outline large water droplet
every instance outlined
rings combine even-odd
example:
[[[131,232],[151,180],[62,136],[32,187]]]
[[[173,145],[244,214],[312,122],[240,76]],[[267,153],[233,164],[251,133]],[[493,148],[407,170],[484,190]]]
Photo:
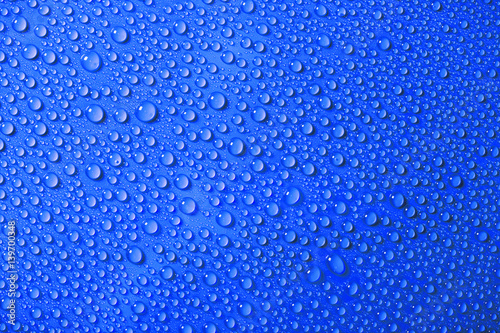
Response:
[[[89,53],[82,56],[81,61],[82,67],[86,70],[90,72],[96,72],[100,70],[102,65],[102,61],[100,55],[93,51],[89,52]]]
[[[28,21],[25,17],[21,16],[17,16],[12,22],[12,26],[14,30],[21,33],[22,32],[26,32],[24,31],[28,30],[29,25]]]
[[[134,246],[130,248],[127,253],[127,257],[129,260],[131,262],[135,264],[140,264],[144,262],[145,258],[145,256],[143,252],[139,247],[135,246]]]
[[[95,123],[100,123],[104,121],[105,119],[105,113],[104,109],[100,106],[95,104],[91,104],[93,105],[88,106],[86,110],[86,115],[89,120]]]
[[[158,116],[158,111],[156,105],[148,101],[143,101],[136,110],[135,114],[136,116],[140,121],[148,123],[156,120]]]
[[[234,219],[233,215],[229,212],[225,210],[222,210],[216,217],[216,221],[220,226],[225,227],[227,228],[232,226],[234,223]]]
[[[288,205],[292,206],[300,204],[303,198],[303,197],[302,193],[300,189],[296,187],[290,187],[285,194],[285,201]]]
[[[339,256],[335,254],[327,258],[328,266],[332,272],[338,275],[342,275],[346,273],[347,267],[343,259]]]
[[[125,43],[128,41],[129,37],[128,31],[125,28],[121,27],[117,27],[112,30],[111,36],[114,41],[118,43]]]
[[[210,95],[209,100],[209,104],[213,109],[220,110],[225,109],[227,106],[227,98],[222,93],[218,92],[215,92]]]

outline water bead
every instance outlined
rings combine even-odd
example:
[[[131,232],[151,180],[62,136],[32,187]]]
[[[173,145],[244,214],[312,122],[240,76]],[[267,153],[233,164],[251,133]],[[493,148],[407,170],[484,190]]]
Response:
[[[144,222],[143,227],[144,232],[145,232],[150,235],[154,235],[157,234],[160,228],[158,223],[157,221],[152,219],[149,219]]]
[[[119,123],[125,123],[127,122],[129,118],[128,113],[125,109],[118,109],[114,114],[114,119]]]
[[[112,39],[116,42],[121,44],[124,43],[128,42],[129,38],[129,34],[127,30],[125,28],[121,27],[117,27],[112,30],[111,35]]]
[[[346,133],[346,132],[345,128],[341,125],[336,125],[333,129],[333,133],[336,138],[341,138],[345,137]]]
[[[212,287],[217,285],[219,283],[219,279],[215,273],[211,272],[210,272],[205,275],[205,282],[207,285]]]
[[[328,266],[333,273],[337,275],[343,275],[347,272],[347,267],[344,261],[341,257],[336,254],[332,254],[334,255],[329,256],[327,262],[328,262]]]
[[[340,201],[335,203],[335,210],[336,214],[340,215],[344,215],[348,213],[348,206],[342,201]]]
[[[378,217],[377,213],[373,212],[370,212],[366,214],[365,218],[365,222],[368,226],[372,226],[376,225],[379,221],[379,217]]]
[[[241,5],[241,8],[243,12],[248,14],[252,13],[256,9],[256,5],[254,1],[250,0],[246,1],[243,1]]]
[[[17,16],[12,22],[12,28],[17,32],[21,33],[27,31],[29,27],[29,25],[28,21],[25,17],[21,16]]]
[[[34,60],[38,57],[39,53],[39,49],[34,45],[33,44],[29,44],[25,46],[22,53],[24,58],[30,60]]]
[[[189,178],[185,175],[184,174],[180,174],[175,178],[174,183],[177,188],[181,190],[186,190],[190,188],[191,186],[191,182]]]
[[[134,264],[142,264],[145,260],[145,256],[143,252],[139,247],[136,246],[132,246],[127,252],[127,257],[130,262]]]
[[[265,206],[266,212],[267,214],[272,217],[277,217],[281,215],[281,209],[278,204],[272,202]]]
[[[228,103],[227,99],[225,95],[219,92],[213,92],[209,97],[209,98],[208,102],[211,107],[216,110],[222,110],[226,108]]]
[[[100,55],[97,53],[93,51],[90,52],[86,54],[84,54],[81,58],[81,64],[83,68],[87,71],[92,72],[96,72],[100,70],[102,65],[102,61]]]
[[[48,36],[48,30],[44,25],[40,25],[40,24],[36,26],[35,27],[34,31],[37,36],[41,38],[44,38]]]
[[[135,313],[141,315],[142,315],[146,313],[146,307],[144,303],[142,302],[137,302],[136,304],[135,302],[132,308],[134,312]]]
[[[34,111],[40,111],[42,110],[44,105],[41,99],[40,98],[35,96],[36,97],[31,97],[28,101],[28,105],[31,110]]]
[[[290,187],[285,194],[285,201],[288,205],[293,206],[297,205],[301,203],[303,199],[303,195],[300,189],[296,187]]]
[[[95,180],[100,180],[103,176],[103,172],[100,166],[94,163],[91,163],[86,169],[86,174],[90,179]]]
[[[90,105],[86,108],[86,116],[91,122],[96,123],[100,123],[104,121],[106,117],[104,109],[101,106],[94,104]]]
[[[188,30],[188,26],[185,21],[181,20],[177,21],[176,21],[174,25],[174,30],[177,34],[182,35],[186,34]]]
[[[458,175],[457,176],[453,176],[451,179],[451,185],[456,188],[459,188],[463,186],[464,182],[462,178]]]
[[[180,206],[180,210],[185,214],[192,215],[196,213],[197,209],[197,204],[195,200],[191,198],[185,198],[181,201]]]
[[[45,185],[49,187],[50,188],[55,188],[59,187],[60,181],[57,175],[53,173],[50,173],[45,176],[44,181]]]
[[[253,312],[253,308],[251,304],[247,302],[243,302],[239,304],[238,311],[241,315],[245,317],[249,317]]]
[[[234,223],[234,219],[233,215],[229,212],[225,210],[222,210],[216,217],[216,222],[221,226],[227,228],[231,227]]]
[[[47,50],[42,53],[42,58],[45,63],[50,65],[54,65],[57,63],[58,59],[57,54],[51,50]]]
[[[391,196],[391,198],[393,205],[397,208],[402,208],[406,203],[406,198],[400,193],[396,193]]]
[[[235,138],[231,140],[228,147],[229,152],[233,155],[238,156],[242,156],[244,155],[246,151],[246,146],[242,139],[236,138]]]
[[[290,64],[290,68],[293,72],[298,73],[302,72],[304,70],[304,66],[301,61],[297,60],[293,60]]]
[[[175,165],[177,160],[175,156],[172,152],[164,152],[166,153],[162,154],[160,160],[162,164],[168,167],[171,167]]]
[[[142,122],[148,123],[153,122],[158,118],[158,110],[156,106],[156,105],[151,102],[147,101],[143,101],[136,110],[135,113],[136,117]]]
[[[123,159],[119,153],[112,153],[109,157],[108,162],[109,160],[110,165],[114,167],[119,167],[122,165],[123,161]]]
[[[392,46],[392,45],[391,41],[387,38],[383,37],[385,38],[380,39],[379,44],[380,49],[385,50],[383,51],[388,51]]]

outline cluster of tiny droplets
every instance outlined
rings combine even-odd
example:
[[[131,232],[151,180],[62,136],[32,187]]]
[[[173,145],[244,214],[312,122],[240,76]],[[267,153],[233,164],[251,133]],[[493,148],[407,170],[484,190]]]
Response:
[[[18,230],[17,258],[19,273],[16,326],[5,323],[7,279],[0,280],[1,313],[0,332],[72,333],[199,332],[499,332],[500,152],[500,8],[496,0],[329,0],[296,0],[112,1],[29,0],[0,2],[0,226],[14,219]],[[1,236],[0,248],[6,248],[6,237]],[[4,260],[1,278],[7,274]]]

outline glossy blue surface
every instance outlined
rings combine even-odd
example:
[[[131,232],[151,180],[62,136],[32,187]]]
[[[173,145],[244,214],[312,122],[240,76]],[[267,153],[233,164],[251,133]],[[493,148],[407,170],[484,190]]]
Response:
[[[499,248],[500,240],[500,7],[495,0],[403,1],[390,0],[308,1],[110,1],[33,0],[0,2],[0,215],[2,260],[0,274],[0,332],[127,332],[499,332],[500,280]],[[12,254],[19,279],[11,296],[10,284]],[[15,253],[9,254],[9,234],[14,223],[17,229]],[[9,323],[8,313],[15,313],[15,323]]]

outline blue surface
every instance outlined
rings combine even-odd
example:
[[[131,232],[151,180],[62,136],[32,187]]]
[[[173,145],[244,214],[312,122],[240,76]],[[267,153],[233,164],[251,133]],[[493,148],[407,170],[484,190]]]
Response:
[[[500,7],[495,0],[461,1],[254,1],[99,1],[1,1],[0,7],[0,244],[3,260],[0,273],[1,332],[355,332],[499,332],[500,152]],[[18,276],[16,297],[9,296],[8,234],[10,220],[17,228],[15,259]],[[9,303],[15,298],[15,325],[8,323]]]

